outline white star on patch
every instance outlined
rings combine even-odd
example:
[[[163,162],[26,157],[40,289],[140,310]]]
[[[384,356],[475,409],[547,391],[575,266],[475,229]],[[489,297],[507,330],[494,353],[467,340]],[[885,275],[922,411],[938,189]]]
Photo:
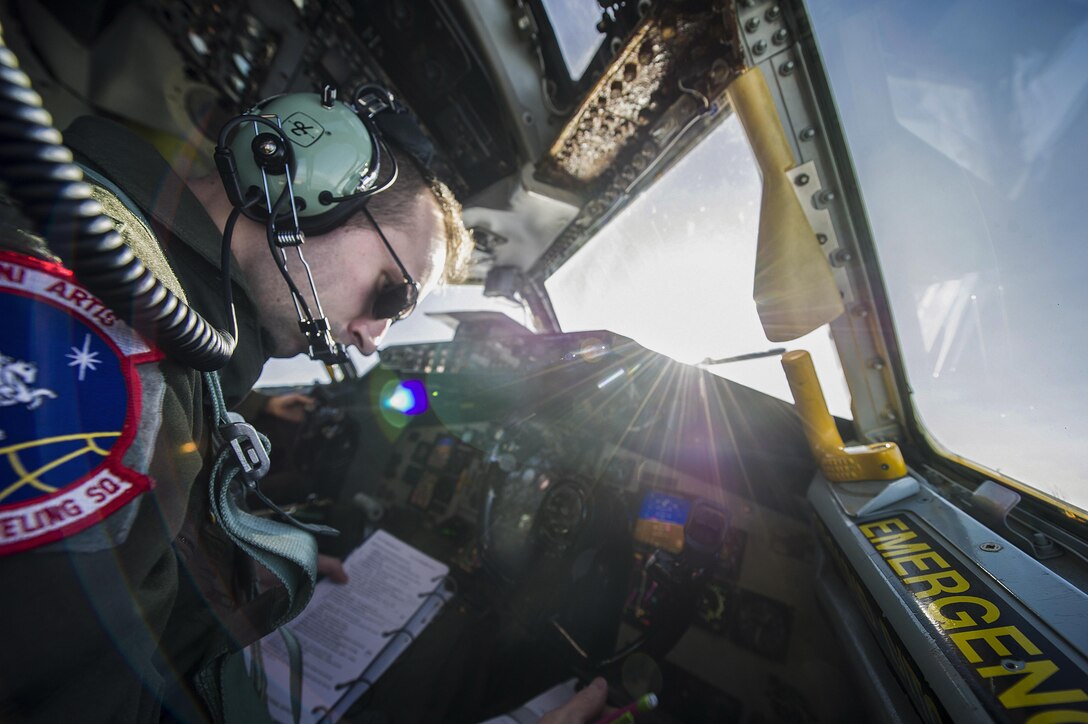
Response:
[[[87,369],[95,371],[97,365],[101,363],[98,357],[98,352],[92,352],[89,350],[90,340],[90,333],[86,334],[84,344],[82,350],[75,347],[71,347],[72,352],[65,356],[72,360],[68,365],[70,367],[79,367],[79,381],[84,381],[85,373]]]

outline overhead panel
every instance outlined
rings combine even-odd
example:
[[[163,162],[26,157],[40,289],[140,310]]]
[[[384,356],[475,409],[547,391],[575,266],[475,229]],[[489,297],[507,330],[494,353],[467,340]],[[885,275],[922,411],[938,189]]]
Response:
[[[679,141],[699,138],[693,128],[697,121],[711,119],[719,110],[725,87],[745,68],[732,1],[702,2],[657,5],[617,51],[609,67],[586,94],[535,171],[539,180],[578,193],[587,200],[578,216],[536,263],[531,274],[546,278],[591,237],[598,222],[623,206],[641,184],[685,147]]]

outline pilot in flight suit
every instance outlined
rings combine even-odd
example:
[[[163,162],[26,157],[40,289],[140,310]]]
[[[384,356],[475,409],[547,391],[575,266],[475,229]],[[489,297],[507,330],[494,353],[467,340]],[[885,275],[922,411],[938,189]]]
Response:
[[[277,590],[247,601],[250,566],[209,517],[206,485],[210,443],[200,373],[164,358],[116,366],[130,395],[120,426],[134,429],[130,440],[120,439],[119,465],[131,478],[148,480],[147,493],[127,496],[122,505],[81,530],[40,544],[24,537],[43,524],[28,512],[10,514],[0,525],[30,542],[0,558],[0,576],[6,591],[0,602],[5,654],[0,665],[0,719],[28,718],[46,721],[158,721],[161,698],[167,696],[175,718],[188,720],[205,705],[192,700],[188,676],[217,654],[264,636],[279,602]],[[82,118],[64,134],[90,181],[101,181],[94,194],[140,256],[168,286],[220,329],[226,325],[219,278],[220,232],[199,201],[151,146],[118,125],[96,118]],[[266,359],[266,339],[244,280],[236,275],[234,296],[240,342],[221,378],[228,404],[239,401],[255,382]],[[0,352],[7,354],[22,342],[40,358],[61,351],[43,323],[56,310],[37,304],[26,328],[6,323]],[[7,252],[0,259],[15,276],[44,272],[21,254],[42,258],[45,250],[26,235],[7,227],[0,242]],[[98,393],[96,409],[80,400],[76,418],[86,426],[103,417],[111,388]],[[111,349],[86,354],[93,362],[82,366],[84,387],[107,370]],[[67,303],[82,296],[77,281],[58,277],[43,286]],[[55,477],[50,488],[70,481]],[[25,304],[26,296],[4,295]],[[55,378],[39,374],[43,386]]]
[[[208,488],[218,466],[208,405],[207,377],[167,357],[128,327],[64,268],[9,207],[0,211],[0,313],[6,320],[0,336],[0,449],[9,463],[11,480],[0,480],[0,628],[5,651],[0,664],[0,719],[47,721],[262,721],[269,716],[245,670],[240,649],[267,634],[300,608],[284,584],[258,591],[253,560],[238,544]],[[122,127],[96,117],[77,120],[64,135],[103,208],[133,251],[163,284],[217,328],[228,328],[219,258],[222,234],[208,209],[150,145]],[[256,296],[242,275],[231,268],[239,342],[227,367],[219,373],[223,400],[213,399],[215,409],[240,403],[275,347],[274,335],[260,325]],[[441,219],[415,244],[446,264],[427,272],[455,278],[472,248],[449,190],[426,179]],[[584,721],[603,706],[604,684],[597,682],[562,711]],[[409,312],[421,293],[388,241],[376,230],[415,293],[397,314]],[[367,315],[389,323],[379,312],[382,290]],[[445,236],[443,254],[434,253],[439,236]]]

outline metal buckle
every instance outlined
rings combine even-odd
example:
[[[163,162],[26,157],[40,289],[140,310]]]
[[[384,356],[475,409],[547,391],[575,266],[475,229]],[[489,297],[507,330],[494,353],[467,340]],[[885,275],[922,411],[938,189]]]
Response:
[[[270,460],[254,427],[248,423],[239,413],[228,412],[227,417],[230,422],[220,426],[218,431],[224,442],[230,446],[238,463],[240,472],[248,487],[255,488],[257,482],[266,475],[270,467]]]

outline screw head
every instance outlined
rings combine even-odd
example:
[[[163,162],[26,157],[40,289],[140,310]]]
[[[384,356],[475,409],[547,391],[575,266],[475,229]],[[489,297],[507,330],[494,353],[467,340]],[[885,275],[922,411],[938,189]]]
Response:
[[[272,156],[278,151],[278,145],[271,139],[263,140],[259,145],[259,151],[266,156]]]
[[[980,550],[987,552],[996,552],[1002,550],[1002,545],[996,542],[989,541],[983,543],[979,545]]]
[[[851,261],[853,257],[850,251],[846,249],[840,248],[832,252],[830,260],[832,265],[836,267],[839,267],[843,266]]]

